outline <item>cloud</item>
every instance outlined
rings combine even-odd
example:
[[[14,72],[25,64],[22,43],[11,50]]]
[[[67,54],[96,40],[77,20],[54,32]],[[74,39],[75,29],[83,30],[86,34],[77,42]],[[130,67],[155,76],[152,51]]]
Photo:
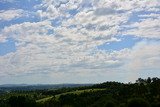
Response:
[[[159,27],[160,29],[160,23],[159,25],[160,21],[158,17],[158,19],[147,18],[149,19],[143,19],[142,21],[133,23],[134,24],[129,25],[130,28],[132,28],[125,33],[128,35],[133,35],[144,38],[152,38],[159,39],[160,37],[160,31]]]
[[[42,1],[42,4],[37,7],[43,8],[44,9],[40,9],[37,11],[39,15],[42,19],[55,19],[59,17],[68,17],[70,16],[69,11],[69,10],[78,9],[78,8],[80,5],[82,1],[83,0],[46,0]]]
[[[139,43],[138,43],[133,47],[132,52],[129,59],[130,59],[127,65],[128,65],[129,68],[131,68],[131,70],[136,71],[142,71],[149,70],[153,71],[156,70],[156,71],[160,69],[159,65],[160,61],[160,56],[159,58],[160,52],[160,51],[159,47],[160,45],[159,41],[143,41]]]
[[[121,23],[125,23],[127,20],[127,16],[125,15],[118,15],[104,16],[99,16],[95,15],[94,11],[89,11],[85,10],[78,13],[73,17],[69,19],[66,21],[62,22],[62,24],[61,26],[56,28],[55,31],[56,32],[60,32],[58,31],[59,29],[61,30],[60,33],[64,34],[68,34],[66,33],[61,33],[64,31],[68,31],[66,32],[73,31],[70,35],[72,39],[73,38],[75,37],[77,40],[81,40],[80,37],[86,39],[87,39],[87,41],[101,42],[102,43],[106,42],[112,39],[112,37],[113,37],[119,33],[119,28],[121,24]],[[71,26],[76,26],[74,27],[69,27]],[[82,36],[77,36],[80,35]],[[100,45],[99,42],[98,44]],[[62,26],[64,27],[61,27]],[[64,30],[65,29],[67,30]],[[76,34],[73,34],[74,33]],[[72,35],[74,36],[71,36]]]
[[[64,35],[60,38],[56,38],[58,37],[53,34],[47,35],[48,30],[54,30],[54,28],[52,27],[50,22],[46,21],[42,22],[33,23],[27,22],[20,24],[13,25],[9,27],[4,28],[2,31],[3,36],[6,36],[6,38],[11,38],[15,40],[16,42],[16,52],[7,54],[8,55],[2,56],[0,58],[1,62],[1,69],[0,71],[4,73],[3,75],[19,75],[37,73],[41,73],[45,72],[47,73],[60,71],[59,72],[65,71],[66,73],[70,71],[70,70],[83,69],[90,69],[94,71],[94,69],[99,69],[103,68],[103,69],[114,66],[119,66],[120,62],[117,60],[113,60],[111,56],[110,57],[104,52],[100,53],[102,52],[95,51],[95,54],[92,55],[93,50],[95,46],[96,46],[94,41],[87,41],[87,38],[82,42],[76,39],[74,40],[72,36],[75,36],[70,33],[67,34],[68,31],[64,32],[64,29],[59,33]],[[76,67],[75,65],[79,65],[79,68],[78,66]],[[72,39],[70,40],[67,39]]]
[[[33,40],[35,38],[40,35],[43,35],[48,36],[47,33],[49,33],[49,30],[53,30],[53,27],[52,27],[50,22],[46,21],[41,21],[43,22],[36,22],[30,23],[32,22],[26,22],[19,24],[12,25],[1,30],[0,36],[0,40],[1,42],[6,40],[8,38],[12,38],[17,41],[20,42],[29,42]]]
[[[155,77],[160,74],[159,73],[160,67],[159,68],[160,59],[159,54],[160,56],[160,48],[159,50],[160,45],[159,41],[157,41],[153,40],[153,41],[144,40],[142,41],[137,43],[128,53],[124,53],[125,56],[127,54],[126,58],[122,59],[124,60],[124,65],[120,67],[127,73],[128,73],[128,80],[132,81],[140,77],[145,77],[155,76]]]
[[[41,19],[39,22],[25,22],[4,27],[0,33],[0,42],[6,42],[8,38],[15,40],[16,51],[0,57],[0,75],[3,76],[14,77],[26,75],[36,77],[37,74],[46,76],[50,79],[54,77],[53,81],[57,81],[66,82],[61,79],[64,78],[68,82],[76,81],[78,82],[82,81],[85,82],[90,80],[97,81],[106,81],[106,77],[113,81],[116,78],[123,80],[135,80],[141,72],[144,72],[149,70],[157,72],[160,69],[158,64],[160,63],[159,54],[160,56],[159,43],[159,15],[154,12],[157,12],[158,0],[138,0],[134,1],[130,0],[91,0],[88,2],[84,0],[43,0],[41,4],[37,6],[37,11],[33,14],[38,14]],[[116,42],[120,40],[125,34],[143,39],[131,48],[127,48],[117,51],[99,50],[97,47],[105,43]],[[24,11],[20,9],[18,10],[10,10],[2,11],[0,16],[1,20],[6,20],[10,21],[16,18],[22,17]],[[135,12],[139,15],[137,20],[130,21]],[[62,22],[58,24],[54,23],[55,21]],[[133,79],[131,74],[135,74]],[[150,15],[146,14],[147,12],[151,13]],[[75,14],[71,12],[76,11]],[[14,14],[7,14],[12,13]]]
[[[24,14],[25,12],[21,9],[17,9],[19,10],[6,10],[8,11],[2,10],[0,12],[0,21],[8,21],[12,20],[16,18],[19,18],[25,15]]]
[[[151,18],[160,19],[160,15],[158,14],[153,13],[149,14],[139,15],[139,17],[144,18]]]
[[[105,15],[109,15],[116,14],[116,11],[114,9],[108,8],[98,8],[97,10],[96,8],[95,15],[98,15],[100,16],[103,15],[101,16]]]

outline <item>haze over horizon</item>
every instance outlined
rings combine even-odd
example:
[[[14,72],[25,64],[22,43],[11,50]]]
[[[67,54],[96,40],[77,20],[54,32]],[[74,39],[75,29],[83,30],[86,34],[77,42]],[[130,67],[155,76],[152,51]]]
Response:
[[[160,0],[0,0],[0,84],[48,84],[71,83],[98,83],[107,81],[134,82],[137,78],[160,77]]]

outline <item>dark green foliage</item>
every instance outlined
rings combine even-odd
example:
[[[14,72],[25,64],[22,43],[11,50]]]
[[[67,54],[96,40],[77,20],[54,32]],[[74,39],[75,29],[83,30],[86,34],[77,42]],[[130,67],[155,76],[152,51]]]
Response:
[[[143,99],[141,98],[135,98],[130,100],[129,99],[128,107],[150,107],[149,103]]]
[[[151,107],[160,107],[160,102],[153,102],[151,105]]]
[[[107,101],[105,105],[105,107],[116,107],[115,103],[112,101]]]
[[[35,100],[29,98],[24,96],[11,96],[8,100],[8,104],[12,107],[34,107],[36,105]]]
[[[43,103],[37,103],[36,107],[61,107],[61,106],[60,102],[55,100],[56,99],[52,99]]]

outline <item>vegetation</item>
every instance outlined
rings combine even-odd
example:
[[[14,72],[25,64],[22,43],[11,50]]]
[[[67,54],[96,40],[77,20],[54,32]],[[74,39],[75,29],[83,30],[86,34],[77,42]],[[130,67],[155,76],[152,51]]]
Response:
[[[151,78],[143,79],[139,78],[135,83],[127,83],[127,84],[115,82],[106,82],[101,84],[97,84],[90,86],[75,87],[69,88],[52,89],[36,90],[24,90],[26,91],[11,90],[8,92],[1,92],[0,97],[0,107],[160,107],[160,79],[158,78]]]

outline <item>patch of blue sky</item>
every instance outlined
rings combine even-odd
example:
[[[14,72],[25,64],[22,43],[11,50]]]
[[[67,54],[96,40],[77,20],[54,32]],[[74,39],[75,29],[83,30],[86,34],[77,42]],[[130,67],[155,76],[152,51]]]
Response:
[[[62,23],[61,19],[62,20],[59,16],[58,18],[51,20],[51,22],[52,26],[57,27],[61,25]]]
[[[128,21],[129,22],[127,23],[138,22],[140,18],[137,16],[141,14],[139,13],[132,13],[132,14],[129,19]]]
[[[0,2],[0,10],[7,10],[11,8],[17,7],[16,3],[14,6],[13,3],[8,3]]]
[[[17,51],[16,50],[15,41],[14,40],[10,38],[11,39],[7,39],[7,41],[3,43],[0,43],[0,56],[6,55],[8,53]]]
[[[148,18],[152,18],[153,19],[158,17],[151,17],[153,16],[149,17],[146,17],[146,15],[155,14],[160,14],[160,11],[154,11],[156,12],[150,11],[140,11],[138,12],[133,12],[130,16],[129,20],[121,26],[120,31],[123,31],[121,32],[128,30],[133,29],[133,27],[126,26],[126,25],[137,22],[141,22],[143,20]],[[143,16],[144,14],[144,18]]]
[[[54,30],[53,29],[49,29],[47,33],[47,35],[51,35],[54,34]]]
[[[76,25],[71,25],[67,27],[71,29],[73,28],[76,28]]]
[[[91,0],[83,0],[82,5],[81,3],[81,8],[84,8],[82,9],[87,8],[88,8],[92,7],[92,3]]]
[[[43,1],[41,0],[18,0],[19,4],[21,7],[21,9],[33,11],[37,11],[36,10],[34,7],[34,6],[39,4]]]
[[[137,38],[133,36],[128,36],[130,35],[126,36],[121,36],[117,38],[122,40],[121,41],[109,42],[108,44],[108,42],[101,45],[97,47],[97,48],[101,50],[112,51],[117,51],[121,50],[125,48],[131,48],[138,42],[142,40],[142,38]]]
[[[73,16],[77,14],[79,11],[76,9],[72,9],[68,11],[69,14]]]
[[[37,5],[41,3],[41,0],[16,0],[13,2],[0,2],[0,10],[4,10],[15,9],[20,9],[33,11],[37,10],[33,7],[36,5]]]
[[[2,28],[9,26],[16,24],[19,24],[25,22],[36,22],[40,21],[40,18],[35,15],[37,14],[31,13],[26,13],[29,15],[24,15],[23,17],[12,19],[11,21],[7,21],[1,20],[0,23],[0,29],[4,29]]]
[[[62,1],[58,0],[54,0],[54,4],[56,8],[58,8],[62,5],[67,3],[68,2],[70,1],[68,0],[64,0]]]
[[[140,22],[142,18],[143,19],[146,17],[143,18],[139,16],[142,15],[148,15],[153,13],[154,14],[160,14],[160,11],[154,11],[156,12],[148,11],[138,11],[140,12],[136,12],[132,13],[132,14],[129,19],[127,23]]]

